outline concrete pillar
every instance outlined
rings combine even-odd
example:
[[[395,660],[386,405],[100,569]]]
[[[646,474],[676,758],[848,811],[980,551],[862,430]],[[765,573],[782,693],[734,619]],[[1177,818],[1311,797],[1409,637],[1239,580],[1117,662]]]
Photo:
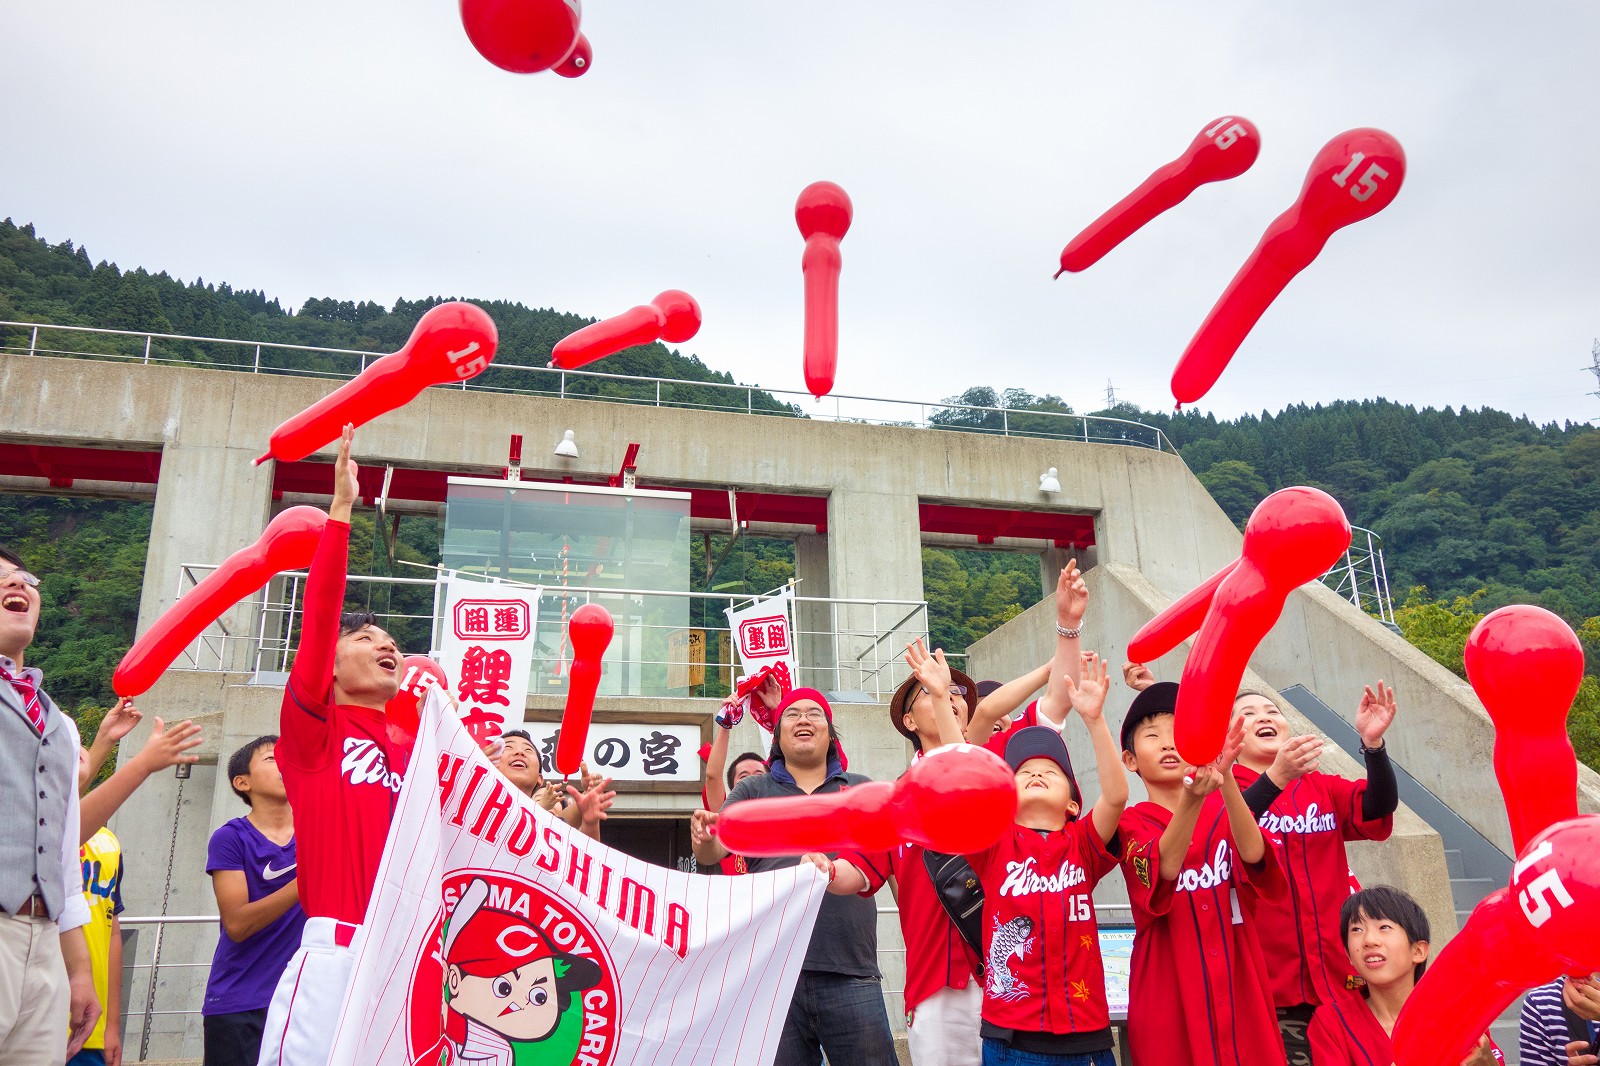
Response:
[[[920,601],[924,600],[918,499],[913,493],[836,489],[830,494],[828,509],[828,568],[830,595],[836,598],[880,601],[874,604],[836,604],[834,625],[840,669],[839,690],[858,690],[878,699],[887,699],[907,671],[902,660],[905,644],[926,632],[926,612],[908,603],[890,604],[881,601]]]
[[[831,614],[827,603],[803,603],[797,604],[798,657],[801,673],[799,684],[825,690],[836,689],[837,663]],[[803,598],[826,598],[830,595],[828,542],[822,535],[804,534],[795,538],[796,576],[798,580],[796,595]]]
[[[179,596],[182,564],[219,564],[232,553],[256,541],[271,516],[272,465],[254,466],[251,462],[260,449],[169,439],[163,448],[142,591],[138,628],[142,634]],[[212,641],[204,650],[202,668],[250,669],[253,665],[249,651],[250,639]],[[253,638],[258,613],[246,605],[230,610],[221,621],[229,635]],[[197,571],[194,576],[203,578],[208,571]],[[185,578],[182,588],[193,587]]]

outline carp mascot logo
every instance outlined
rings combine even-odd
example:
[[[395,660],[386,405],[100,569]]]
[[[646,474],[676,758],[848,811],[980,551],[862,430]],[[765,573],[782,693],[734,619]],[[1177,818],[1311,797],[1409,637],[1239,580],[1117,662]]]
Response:
[[[446,914],[427,940],[412,979],[408,1006],[409,1045],[415,1066],[606,1066],[615,1058],[620,1008],[615,970],[598,934],[566,901],[531,883],[500,871],[455,870],[445,881]]]

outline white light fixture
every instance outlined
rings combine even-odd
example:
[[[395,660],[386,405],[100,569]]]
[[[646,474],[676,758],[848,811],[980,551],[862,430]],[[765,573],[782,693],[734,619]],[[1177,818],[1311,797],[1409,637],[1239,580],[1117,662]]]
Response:
[[[1051,467],[1039,478],[1039,491],[1047,493],[1057,493],[1061,491],[1057,468]]]
[[[580,456],[575,440],[574,430],[569,429],[564,432],[563,438],[556,445],[554,451],[555,455],[568,458],[576,458]]]

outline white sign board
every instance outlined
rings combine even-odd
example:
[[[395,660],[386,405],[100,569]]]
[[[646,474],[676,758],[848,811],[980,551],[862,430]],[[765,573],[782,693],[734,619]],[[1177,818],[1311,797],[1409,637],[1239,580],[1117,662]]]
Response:
[[[445,614],[439,659],[451,683],[451,694],[459,704],[459,714],[470,735],[481,743],[503,734],[507,720],[520,722],[525,713],[540,590],[505,586],[467,579],[453,574],[446,579]]]
[[[584,757],[591,773],[606,775],[616,782],[671,782],[699,786],[702,780],[702,768],[697,753],[702,740],[699,727],[691,725],[653,725],[592,723],[589,728]],[[520,727],[528,731],[541,760],[541,770],[552,781],[560,776],[553,763],[559,724],[526,722]]]

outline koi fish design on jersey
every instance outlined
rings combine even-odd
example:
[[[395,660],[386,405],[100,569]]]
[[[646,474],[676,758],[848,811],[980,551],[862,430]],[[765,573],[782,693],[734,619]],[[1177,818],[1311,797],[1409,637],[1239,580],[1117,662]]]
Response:
[[[996,918],[996,926],[990,942],[987,971],[989,993],[1001,999],[1012,1000],[1026,997],[1029,993],[1029,987],[1011,972],[1008,963],[1014,957],[1021,961],[1033,946],[1034,923],[1027,916],[1019,916],[1001,924]]]

